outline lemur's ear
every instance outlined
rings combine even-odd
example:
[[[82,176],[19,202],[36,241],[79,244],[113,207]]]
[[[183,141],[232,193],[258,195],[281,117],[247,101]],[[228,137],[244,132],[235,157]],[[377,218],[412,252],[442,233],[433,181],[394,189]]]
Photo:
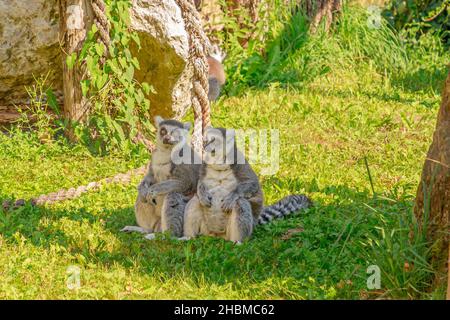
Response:
[[[189,131],[191,127],[191,123],[189,122],[187,122],[183,124],[184,129],[188,131]]]
[[[162,121],[164,121],[164,119],[160,116],[155,116],[154,119],[156,125],[159,126]]]

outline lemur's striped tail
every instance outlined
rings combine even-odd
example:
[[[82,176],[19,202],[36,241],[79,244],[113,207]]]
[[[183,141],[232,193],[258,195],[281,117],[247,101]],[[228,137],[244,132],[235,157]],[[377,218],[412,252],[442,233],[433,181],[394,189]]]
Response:
[[[303,195],[289,195],[272,205],[264,207],[261,214],[258,219],[258,224],[264,224],[268,223],[274,219],[278,218],[282,218],[286,216],[294,213],[302,209],[308,208],[312,206],[312,202],[307,196]]]

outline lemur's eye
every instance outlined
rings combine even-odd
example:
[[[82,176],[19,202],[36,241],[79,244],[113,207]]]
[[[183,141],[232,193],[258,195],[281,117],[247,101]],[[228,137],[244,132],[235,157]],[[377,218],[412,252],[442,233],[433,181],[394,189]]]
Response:
[[[160,130],[160,134],[161,136],[165,136],[167,133],[167,132],[166,128],[161,128]]]

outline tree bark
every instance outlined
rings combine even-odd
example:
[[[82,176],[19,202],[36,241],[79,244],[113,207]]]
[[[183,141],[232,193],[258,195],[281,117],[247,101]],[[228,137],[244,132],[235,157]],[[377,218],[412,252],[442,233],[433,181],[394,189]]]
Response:
[[[342,0],[294,0],[296,3],[297,10],[303,10],[310,19],[310,31],[313,33],[317,32],[319,26],[324,20],[325,26],[325,31],[328,32],[336,18],[340,13],[342,9]],[[286,1],[290,2],[293,0],[288,0]]]
[[[447,274],[447,292],[446,299],[449,300],[450,300],[450,268],[450,244],[448,248],[447,265],[448,269]]]
[[[63,87],[64,99],[63,114],[64,118],[70,120],[71,123],[83,121],[86,118],[88,109],[88,100],[82,95],[81,82],[85,75],[85,69],[80,63],[75,63],[71,69],[67,64],[67,57],[75,53],[78,58],[78,54],[81,49],[87,33],[93,22],[93,15],[90,1],[86,0],[59,0],[60,24],[60,40],[63,50],[62,60],[63,66]],[[74,141],[73,131],[69,127],[68,137]]]
[[[433,247],[433,262],[438,263],[437,267],[442,270],[445,270],[445,264],[448,263],[449,245],[449,230],[450,194],[450,74],[449,72],[442,95],[442,100],[438,114],[437,123],[433,136],[433,140],[427,154],[417,192],[414,210],[419,226],[419,232],[424,232],[429,242]]]

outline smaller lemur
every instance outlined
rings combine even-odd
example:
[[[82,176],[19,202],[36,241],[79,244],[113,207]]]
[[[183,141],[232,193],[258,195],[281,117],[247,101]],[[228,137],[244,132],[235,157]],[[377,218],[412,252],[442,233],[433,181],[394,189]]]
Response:
[[[208,99],[211,101],[215,101],[219,96],[221,91],[221,87],[225,84],[226,79],[224,69],[222,63],[225,56],[219,53],[214,53],[207,57],[209,69],[209,86]],[[218,52],[220,51],[217,49],[215,50]]]
[[[197,190],[197,194],[186,204],[184,220],[184,240],[200,235],[216,236],[239,243],[250,237],[256,225],[266,223],[277,217],[282,217],[307,207],[311,206],[311,202],[305,195],[291,195],[284,198],[272,206],[263,207],[264,197],[258,177],[250,165],[237,148],[233,132],[222,128],[210,128],[206,130],[205,145],[205,157],[201,167]]]
[[[157,115],[155,121],[157,130],[156,139],[156,150],[152,153],[152,157],[147,174],[138,187],[138,195],[135,205],[135,215],[138,226],[126,226],[120,231],[129,232],[138,232],[146,234],[146,239],[154,239],[154,232],[170,231],[173,236],[179,237],[183,235],[183,225],[184,209],[187,202],[196,191],[200,160],[190,146],[188,137],[189,135],[190,123],[184,123],[174,120],[165,120]],[[183,152],[187,154],[187,158],[182,158]]]

